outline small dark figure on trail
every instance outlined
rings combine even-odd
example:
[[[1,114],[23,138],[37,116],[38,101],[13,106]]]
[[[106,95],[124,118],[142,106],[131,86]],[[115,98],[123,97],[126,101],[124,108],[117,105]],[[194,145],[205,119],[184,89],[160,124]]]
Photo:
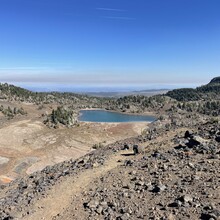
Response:
[[[138,149],[138,145],[133,145],[134,156],[135,155],[139,153]]]
[[[125,150],[129,150],[129,145],[128,144],[124,144],[124,148],[123,149]]]

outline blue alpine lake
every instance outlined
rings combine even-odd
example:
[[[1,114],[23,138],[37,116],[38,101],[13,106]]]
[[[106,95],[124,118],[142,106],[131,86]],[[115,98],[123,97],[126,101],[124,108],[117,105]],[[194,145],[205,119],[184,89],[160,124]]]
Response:
[[[156,117],[147,115],[139,115],[127,114],[115,112],[108,111],[102,110],[81,110],[80,113],[79,120],[85,122],[117,122],[151,122],[156,120]]]

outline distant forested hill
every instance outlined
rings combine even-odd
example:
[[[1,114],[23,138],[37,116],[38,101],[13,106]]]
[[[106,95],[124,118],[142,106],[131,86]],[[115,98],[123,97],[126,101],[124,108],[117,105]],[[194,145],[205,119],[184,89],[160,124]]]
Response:
[[[220,77],[215,77],[217,78],[214,78],[206,85],[198,87],[195,89],[190,88],[180,89],[176,89],[168,92],[166,95],[178,101],[196,101],[205,99],[220,98]]]

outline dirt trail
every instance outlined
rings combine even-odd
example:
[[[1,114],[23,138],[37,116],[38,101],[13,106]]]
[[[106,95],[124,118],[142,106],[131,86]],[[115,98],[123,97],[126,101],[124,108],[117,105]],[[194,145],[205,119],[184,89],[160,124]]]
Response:
[[[86,190],[91,182],[105,174],[109,171],[117,167],[120,163],[116,162],[124,157],[118,153],[113,155],[112,155],[110,159],[103,165],[92,169],[86,170],[76,176],[70,176],[62,182],[56,185],[50,190],[49,195],[45,198],[43,198],[35,203],[33,208],[36,212],[23,219],[34,220],[44,219],[47,220],[51,219],[64,211],[68,207],[69,207],[74,196]]]

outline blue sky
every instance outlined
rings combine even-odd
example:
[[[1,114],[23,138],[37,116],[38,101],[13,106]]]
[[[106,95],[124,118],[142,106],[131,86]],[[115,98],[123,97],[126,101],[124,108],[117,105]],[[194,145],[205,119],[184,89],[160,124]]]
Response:
[[[5,81],[17,84],[61,85],[118,86],[137,86],[162,85],[160,86],[179,84],[194,85],[203,84],[209,81],[212,77],[220,75],[220,0],[215,0],[0,0],[0,81]]]

